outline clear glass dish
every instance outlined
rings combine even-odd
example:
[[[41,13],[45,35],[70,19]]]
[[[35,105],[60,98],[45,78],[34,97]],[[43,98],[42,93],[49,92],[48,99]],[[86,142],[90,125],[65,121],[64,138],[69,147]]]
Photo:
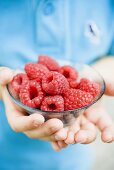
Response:
[[[79,79],[83,78],[87,78],[92,81],[98,83],[99,83],[100,87],[100,92],[99,94],[90,104],[80,108],[74,110],[70,110],[61,112],[56,112],[42,111],[38,109],[34,109],[27,106],[22,103],[12,95],[11,91],[9,87],[11,87],[7,85],[7,88],[10,96],[14,103],[29,114],[36,113],[43,115],[45,119],[46,120],[54,118],[58,118],[59,119],[63,122],[65,126],[73,123],[79,115],[83,114],[83,113],[86,109],[90,107],[100,99],[104,93],[105,89],[105,84],[104,80],[100,74],[95,70],[91,67],[87,65],[78,63],[72,63],[68,61],[64,62],[60,61],[60,64],[63,65],[67,64],[71,65],[75,68],[76,68],[79,73]]]

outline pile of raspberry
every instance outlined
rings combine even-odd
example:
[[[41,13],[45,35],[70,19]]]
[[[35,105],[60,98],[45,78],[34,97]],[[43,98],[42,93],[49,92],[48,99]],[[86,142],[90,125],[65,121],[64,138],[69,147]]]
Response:
[[[25,72],[26,73],[20,73],[15,76],[10,84],[10,88],[12,93],[15,98],[20,100],[23,104],[30,107],[31,108],[39,109],[43,111],[55,111],[59,112],[68,110],[72,110],[83,107],[89,104],[99,95],[100,91],[100,86],[98,83],[90,81],[90,80],[86,78],[81,78],[79,81],[79,74],[77,70],[71,66],[69,65],[60,66],[57,61],[56,61],[52,58],[48,56],[43,56],[43,55],[38,57],[38,62],[36,63],[27,63],[24,68]]]

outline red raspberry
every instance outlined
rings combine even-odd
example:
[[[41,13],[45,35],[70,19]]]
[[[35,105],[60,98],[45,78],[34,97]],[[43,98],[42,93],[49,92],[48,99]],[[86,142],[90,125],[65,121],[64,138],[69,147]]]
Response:
[[[15,93],[19,94],[20,92],[20,90],[23,84],[25,84],[29,82],[29,80],[26,74],[22,73],[21,73],[17,74],[17,75],[13,77],[13,79],[10,84],[10,88],[14,91],[12,92]]]
[[[27,84],[23,85],[22,89],[21,87],[19,98],[20,96],[20,101],[24,104],[32,108],[39,108],[42,101],[44,97],[44,93],[43,93],[40,85],[37,81],[33,80],[35,81],[31,81]]]
[[[69,84],[66,78],[61,74],[57,72],[53,72],[51,71],[42,78],[42,87],[45,92],[52,95],[57,94],[55,95],[60,94],[61,94],[65,92],[69,87]]]
[[[52,58],[48,56],[42,55],[38,57],[38,63],[41,64],[45,65],[50,71],[58,71],[60,68],[59,64],[56,62],[58,61],[56,61]]]
[[[48,72],[50,71],[46,68],[48,67],[45,67],[45,66],[41,64],[27,63],[25,66],[25,70],[30,80],[37,80],[35,81],[41,82],[43,76]]]
[[[79,83],[76,81],[69,81],[69,83],[70,87],[76,89]]]
[[[78,89],[71,89],[73,88],[70,89],[65,93],[64,98],[64,104],[65,110],[72,110],[83,107],[89,104],[93,101],[93,96],[91,94],[84,91],[82,91]]]
[[[80,81],[79,85],[76,87],[79,89],[90,93],[94,98],[98,96],[100,92],[100,85],[98,83],[92,82],[89,80],[85,78],[82,78]]]
[[[62,66],[59,71],[59,72],[65,76],[69,81],[74,80],[76,80],[78,76],[78,71],[77,73],[76,69],[69,65],[64,65],[66,66]]]
[[[64,111],[64,101],[63,97],[59,95],[54,95],[56,96],[46,96],[43,101],[41,106],[41,110],[46,111],[55,111],[59,112]]]

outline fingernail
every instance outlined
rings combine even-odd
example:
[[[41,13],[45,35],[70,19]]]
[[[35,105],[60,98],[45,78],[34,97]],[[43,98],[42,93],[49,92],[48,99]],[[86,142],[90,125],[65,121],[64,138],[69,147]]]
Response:
[[[34,123],[34,127],[37,127],[41,125],[42,123],[35,120]]]
[[[69,142],[66,138],[65,143],[68,144],[69,144]]]
[[[58,140],[60,140],[60,137],[57,135],[55,135],[55,139]]]
[[[86,139],[86,136],[79,136],[76,141],[78,143],[84,143]]]
[[[58,127],[53,127],[50,129],[54,132],[58,130]]]
[[[84,138],[80,138],[75,141],[78,143],[82,143],[86,140],[82,139]]]
[[[112,142],[113,138],[111,133],[107,133],[106,136],[107,140],[106,141],[107,143]]]

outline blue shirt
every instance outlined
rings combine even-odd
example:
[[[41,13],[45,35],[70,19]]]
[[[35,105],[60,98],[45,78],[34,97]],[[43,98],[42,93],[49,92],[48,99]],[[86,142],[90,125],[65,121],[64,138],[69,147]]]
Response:
[[[111,0],[107,0],[93,1],[89,0],[85,1],[81,0],[21,0],[1,0],[0,3],[0,65],[10,67],[14,69],[18,68],[22,69],[24,64],[29,61],[36,61],[39,54],[47,54],[58,59],[69,60],[77,62],[90,63],[97,59],[107,54],[113,54],[114,52],[113,40],[114,34],[114,23],[113,12],[114,2]],[[48,142],[27,138],[24,134],[13,132],[8,124],[5,114],[5,110],[2,102],[0,102],[0,113],[1,111],[0,120],[0,169],[3,170],[69,170],[88,170],[91,159],[89,151],[87,146],[74,145],[67,148],[59,153],[54,152]]]

